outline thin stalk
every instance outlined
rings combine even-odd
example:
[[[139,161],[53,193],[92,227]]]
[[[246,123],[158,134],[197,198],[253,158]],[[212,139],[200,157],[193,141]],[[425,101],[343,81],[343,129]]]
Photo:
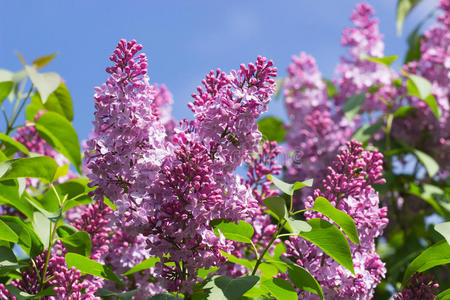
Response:
[[[54,238],[56,234],[57,224],[55,223],[49,240],[49,244],[46,257],[45,263],[42,275],[41,274],[40,287],[40,292],[43,290],[44,286],[45,276],[47,272],[48,266],[49,261],[51,252],[51,246],[52,248]]]
[[[12,113],[11,116],[10,120],[7,125],[7,129],[5,133],[6,134],[8,135],[12,130],[14,128],[14,124],[16,121],[26,103],[30,96],[34,88],[34,85],[31,85],[31,86],[27,94],[27,95],[22,102],[19,107],[18,106],[19,103],[21,99],[19,97],[17,100]]]
[[[270,247],[276,239],[284,226],[286,222],[286,220],[284,220],[278,224],[277,230],[268,244],[265,248],[261,255],[258,259],[251,275],[255,275],[258,268],[261,263],[263,258]]]

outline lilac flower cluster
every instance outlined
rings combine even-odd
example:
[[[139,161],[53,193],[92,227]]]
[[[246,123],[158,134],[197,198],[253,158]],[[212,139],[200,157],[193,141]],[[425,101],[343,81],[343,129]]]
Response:
[[[328,170],[328,174],[323,182],[323,190],[315,190],[314,197],[310,196],[306,199],[305,208],[313,208],[315,197],[322,196],[329,200],[334,206],[350,215],[356,223],[361,245],[354,244],[350,245],[356,276],[356,278],[346,269],[329,257],[315,245],[299,237],[292,237],[286,242],[288,255],[300,265],[306,268],[321,284],[327,299],[370,299],[373,295],[374,289],[386,272],[384,264],[375,252],[375,239],[381,235],[383,230],[388,223],[386,206],[380,209],[378,195],[371,186],[376,183],[380,184],[386,182],[382,177],[382,154],[376,151],[372,152],[363,150],[360,143],[353,141],[347,143],[347,149],[341,150],[334,163]],[[305,212],[306,219],[325,217],[317,213],[311,212]],[[303,295],[305,299],[315,298],[306,291]]]
[[[424,32],[424,38],[421,42],[421,56],[419,61],[414,61],[409,63],[404,67],[405,71],[422,76],[430,81],[432,85],[432,93],[436,100],[437,105],[441,113],[440,122],[436,119],[431,110],[425,102],[415,97],[407,97],[408,104],[415,108],[414,114],[408,117],[396,120],[393,127],[393,135],[402,140],[407,140],[409,144],[430,154],[437,159],[441,166],[447,166],[446,162],[450,161],[450,58],[450,27],[448,19],[450,18],[450,2],[447,0],[441,0],[438,6],[442,11],[443,14],[439,16],[437,24]],[[440,172],[450,172],[449,168]]]
[[[396,73],[388,67],[382,64],[373,62],[366,60],[364,56],[375,57],[384,57],[384,44],[382,40],[383,36],[379,33],[378,26],[378,20],[372,18],[374,11],[368,4],[358,4],[351,16],[354,26],[344,30],[341,40],[342,45],[349,47],[349,58],[343,57],[336,69],[338,76],[334,81],[339,88],[339,92],[335,97],[336,105],[342,105],[347,98],[359,93],[365,93],[366,100],[363,109],[370,112],[382,110],[386,108],[385,104],[381,99],[392,103],[398,94],[398,90],[392,84],[393,79],[399,77]],[[376,92],[368,92],[369,87],[378,86]]]
[[[345,143],[352,134],[354,127],[353,122],[348,122],[343,116],[342,110],[338,107],[331,107],[326,86],[313,58],[302,52],[299,56],[294,56],[291,64],[288,68],[288,76],[284,85],[284,91],[286,107],[290,123],[287,129],[287,146],[285,150],[285,155],[290,158],[286,161],[286,168],[285,176],[288,181],[304,180],[313,177],[318,184],[325,177],[327,167],[332,161],[337,153],[340,146]]]
[[[61,299],[88,300],[100,300],[94,294],[100,286],[94,282],[102,279],[93,277],[94,283],[89,280],[81,278],[81,272],[73,267],[69,269],[66,264],[64,256],[66,252],[62,244],[58,241],[55,246],[51,251],[46,274],[46,278],[51,277],[44,285],[44,288],[52,287],[56,295],[43,297],[43,299],[54,300]],[[17,279],[11,282],[12,285],[23,291],[33,295],[40,292],[40,279],[43,274],[48,249],[41,254],[34,258],[35,269],[31,265],[23,270],[21,274],[21,280]]]
[[[193,122],[183,121],[171,134],[171,138],[167,139],[166,130],[161,122],[158,98],[146,75],[147,60],[144,54],[137,55],[143,46],[121,40],[111,59],[116,65],[106,70],[112,75],[101,88],[96,89],[95,137],[88,142],[89,149],[86,153],[89,168],[92,172],[90,185],[99,187],[92,193],[100,202],[105,195],[116,204],[115,223],[124,238],[129,236],[130,242],[135,243],[137,238],[144,241],[148,249],[148,255],[160,257],[162,262],[155,266],[155,275],[169,291],[191,292],[198,269],[219,265],[226,260],[218,250],[227,248],[224,239],[217,238],[209,224],[212,219],[221,218],[237,221],[253,215],[258,203],[252,196],[250,191],[233,172],[257,147],[261,137],[255,122],[266,107],[274,90],[276,69],[272,67],[272,62],[260,57],[255,64],[241,65],[240,69],[227,74],[220,71],[210,73],[204,81],[205,91],[199,87],[195,100],[190,106],[196,118]]]
[[[394,296],[394,300],[409,300],[418,299],[429,300],[433,300],[439,292],[438,287],[439,289],[439,284],[434,281],[434,276],[430,274],[428,275],[424,275],[420,273],[416,273],[408,279],[407,285],[401,292]]]

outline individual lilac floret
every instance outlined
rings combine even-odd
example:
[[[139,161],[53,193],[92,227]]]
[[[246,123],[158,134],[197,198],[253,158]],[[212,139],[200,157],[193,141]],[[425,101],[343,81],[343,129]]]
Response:
[[[409,278],[406,286],[401,292],[394,296],[394,300],[411,300],[415,299],[428,300],[433,300],[439,292],[439,284],[434,281],[434,276],[430,274],[426,275],[420,273],[416,273]]]
[[[310,178],[314,179],[316,188],[326,174],[327,167],[333,160],[337,153],[339,148],[352,134],[354,127],[353,123],[347,121],[339,107],[331,107],[326,86],[313,58],[302,52],[299,56],[293,56],[291,64],[288,68],[288,74],[284,86],[285,103],[290,123],[287,128],[286,145],[284,154],[287,159],[285,176],[287,181],[302,181]],[[301,194],[305,194],[306,189]]]
[[[371,299],[375,288],[385,274],[386,270],[383,263],[375,252],[375,239],[381,235],[383,230],[388,223],[386,206],[380,209],[378,195],[371,185],[385,183],[382,177],[382,154],[376,151],[372,152],[363,150],[358,142],[352,141],[347,144],[347,149],[341,150],[332,168],[330,167],[326,178],[323,182],[323,191],[315,190],[314,197],[322,196],[328,199],[334,206],[350,215],[355,222],[358,232],[361,245],[350,244],[356,278],[347,270],[325,254],[315,245],[299,237],[292,237],[286,242],[288,255],[300,265],[307,269],[319,282],[323,289],[326,299]],[[306,212],[304,216],[308,219],[319,217],[327,219],[318,213]],[[306,199],[305,208],[313,208],[314,198],[310,196]],[[315,299],[313,294],[304,291],[302,295],[307,299]]]
[[[342,45],[349,47],[350,58],[343,57],[335,70],[339,77],[333,81],[339,86],[339,92],[335,97],[337,105],[342,105],[347,98],[359,93],[365,93],[366,99],[362,109],[369,111],[377,111],[385,109],[386,106],[380,98],[392,103],[398,94],[398,90],[391,84],[393,79],[398,77],[395,72],[385,65],[366,60],[363,56],[378,57],[384,57],[384,49],[383,36],[379,33],[378,26],[378,20],[373,18],[374,10],[367,4],[358,4],[351,16],[354,26],[344,30],[341,40]],[[378,86],[376,92],[368,92],[368,88]]]
[[[0,299],[3,300],[16,300],[16,297],[8,291],[4,284],[0,283]]]

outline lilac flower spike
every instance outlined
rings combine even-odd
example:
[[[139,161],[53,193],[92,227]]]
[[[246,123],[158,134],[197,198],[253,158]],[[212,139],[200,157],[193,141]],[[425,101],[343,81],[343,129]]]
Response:
[[[350,244],[356,277],[343,267],[323,253],[317,246],[299,237],[292,237],[286,242],[288,255],[300,265],[306,268],[319,282],[323,288],[326,299],[371,299],[375,288],[387,271],[375,250],[375,239],[381,235],[384,228],[388,223],[386,206],[380,209],[378,195],[371,186],[376,183],[386,183],[382,176],[382,154],[376,151],[370,152],[362,149],[359,143],[352,141],[347,144],[347,149],[342,150],[333,164],[328,170],[328,174],[323,182],[323,190],[315,190],[314,197],[322,196],[328,199],[334,206],[350,215],[355,222],[359,235],[360,245]],[[306,199],[305,208],[313,208],[314,198],[310,196]],[[323,216],[314,212],[306,212],[305,215],[307,219]],[[304,299],[314,299],[313,295],[303,291]]]
[[[432,300],[436,298],[436,296],[439,292],[438,288],[439,284],[434,281],[434,276],[429,274],[430,275],[425,275],[420,273],[416,273],[408,279],[407,285],[401,292],[394,296],[394,300],[411,300],[415,299],[428,300]]]

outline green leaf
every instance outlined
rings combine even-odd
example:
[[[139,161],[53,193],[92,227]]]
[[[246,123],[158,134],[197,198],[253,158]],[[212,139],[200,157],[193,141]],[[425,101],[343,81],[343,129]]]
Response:
[[[104,203],[112,209],[114,210],[112,211],[116,211],[117,209],[116,205],[112,202],[106,197],[104,197]]]
[[[39,237],[43,244],[45,248],[46,249],[47,249],[49,244],[50,238],[51,223],[49,219],[40,212],[34,212],[34,216],[32,224],[33,228],[35,232]]]
[[[4,144],[6,144],[17,151],[19,151],[29,156],[30,154],[30,153],[26,147],[24,145],[8,136],[2,133],[0,133],[0,141]],[[7,154],[10,155],[10,153]]]
[[[340,226],[347,235],[351,242],[356,244],[360,244],[360,243],[356,226],[353,220],[349,215],[342,211],[334,207],[328,200],[323,197],[316,197],[313,207],[313,210],[319,212],[329,218],[339,226]]]
[[[429,107],[434,115],[438,121],[440,121],[441,113],[441,111],[437,104],[436,99],[434,96],[435,95],[430,94],[429,96],[424,99],[424,103],[425,101]]]
[[[38,58],[33,61],[33,66],[34,66],[38,69],[45,67],[45,66],[57,56],[56,52],[55,54],[46,55]]]
[[[365,101],[365,93],[360,93],[352,96],[347,99],[346,100],[343,109],[345,116],[348,120],[353,120],[353,119],[359,111]]]
[[[17,265],[17,261],[16,257],[11,249],[3,246],[1,246],[0,249],[0,267],[6,267],[15,266]]]
[[[113,299],[130,300],[131,300],[138,290],[138,289],[122,293],[113,292],[102,288],[100,288],[96,291],[96,295],[104,297],[116,297]]]
[[[402,284],[404,287],[409,277],[410,277],[417,272],[423,272],[438,265],[442,265],[450,263],[450,245],[444,240],[433,245],[424,251],[411,262],[407,268],[404,274]]]
[[[25,69],[29,77],[39,92],[41,97],[44,104],[47,100],[48,96],[52,93],[57,89],[61,82],[61,78],[58,74],[53,72],[43,73],[38,73],[35,67],[31,66],[25,66]]]
[[[429,155],[424,152],[421,151],[416,149],[412,149],[412,152],[416,155],[418,159],[426,169],[430,177],[434,177],[439,170],[439,166],[437,162]]]
[[[415,74],[407,74],[408,78],[407,85],[408,94],[412,96],[415,96],[423,100],[424,100],[431,94],[432,88],[430,81],[423,77]]]
[[[292,300],[297,300],[298,298],[296,291],[292,285],[287,281],[281,278],[270,278],[272,279],[263,280],[260,285],[267,289],[270,293],[275,299]]]
[[[279,220],[287,219],[288,217],[288,212],[285,201],[283,198],[279,197],[269,197],[265,199],[264,198],[263,202],[265,206],[278,216]]]
[[[334,98],[334,95],[338,93],[338,90],[336,86],[331,81],[327,79],[323,79],[323,80],[326,84],[327,87],[328,97],[330,99]]]
[[[370,61],[377,63],[383,64],[387,66],[388,67],[396,60],[398,59],[398,56],[394,55],[396,56],[388,56],[379,58],[377,57],[368,57],[364,59]]]
[[[413,183],[411,181],[409,187],[409,188],[406,193],[412,194],[420,198],[430,204],[435,210],[438,213],[442,216],[445,216],[445,214],[441,207],[438,203],[435,198],[440,195],[444,195],[444,191],[438,187],[433,185],[428,184],[424,184],[421,188]]]
[[[229,300],[238,300],[242,295],[253,287],[259,280],[259,276],[244,276],[233,279],[233,278],[226,276],[214,276],[207,281],[203,288],[205,292],[209,294],[207,299],[222,300],[222,299]]]
[[[396,23],[397,33],[399,35],[401,35],[402,30],[404,21],[407,16],[410,12],[421,0],[398,0],[397,3],[397,19]]]
[[[73,226],[67,224],[63,224],[59,226],[58,226],[57,230],[56,228],[57,233],[60,238],[64,238],[69,236],[79,231],[78,229]]]
[[[89,257],[90,254],[92,249],[92,243],[90,237],[88,233],[84,231],[78,231],[69,236],[60,239],[63,243],[67,251],[68,252],[75,253]]]
[[[56,172],[57,166],[56,162],[52,158],[45,156],[39,156],[41,157],[24,158],[14,159],[6,161],[0,164],[0,178],[3,180],[7,179],[28,178],[39,178],[44,180],[47,182],[51,182]]]
[[[20,194],[18,182],[15,180],[4,180],[0,182],[0,201],[8,205],[13,207],[22,213],[31,220],[33,219],[33,213],[34,209],[25,199],[23,194]]]
[[[441,292],[437,295],[436,296],[435,300],[449,300],[450,298],[450,288],[448,289],[447,289]]]
[[[10,242],[17,243],[19,239],[18,238],[17,234],[6,224],[2,221],[0,219],[0,239],[6,241]]]
[[[77,134],[69,121],[55,112],[46,112],[38,119],[35,125],[40,135],[44,139],[59,152],[65,156],[77,169],[81,174],[81,152]]]
[[[0,103],[1,103],[8,97],[12,90],[14,85],[14,82],[12,81],[3,81],[1,82],[0,83]]]
[[[212,267],[208,269],[206,269],[202,268],[198,269],[197,276],[204,279],[208,276],[208,274],[212,273],[218,270],[220,268],[216,267]]]
[[[413,113],[415,109],[413,106],[408,105],[406,106],[402,106],[397,109],[394,113],[394,116],[395,118],[400,117],[404,117],[409,115]]]
[[[369,125],[369,124],[364,125],[354,132],[352,138],[350,139],[354,139],[364,144],[368,142],[373,135],[380,129],[383,124],[383,121],[379,121],[374,124]]]
[[[275,117],[266,117],[264,118],[263,118],[257,122],[258,126],[258,130],[262,133],[263,139],[264,140],[275,141],[279,143],[284,141],[285,139],[286,131],[281,120]]]
[[[156,263],[160,261],[161,260],[157,257],[151,257],[139,263],[126,272],[121,275],[125,276],[144,270],[154,267]]]
[[[355,274],[349,245],[347,240],[343,233],[338,228],[327,221],[322,219],[315,218],[308,221],[312,228],[311,232],[304,232],[299,235],[316,245],[337,262],[349,270],[353,274]]]
[[[300,220],[296,220],[292,218],[287,218],[287,222],[289,226],[288,229],[293,233],[298,235],[299,234],[302,232],[308,232],[312,230],[312,228],[307,222]]]
[[[282,260],[287,263],[288,267],[288,275],[293,284],[298,288],[302,290],[310,292],[316,294],[323,300],[324,298],[323,292],[320,285],[314,277],[305,269],[294,263],[287,258],[281,257]]]
[[[237,257],[222,250],[219,250],[222,255],[227,258],[228,261],[233,263],[238,264],[245,267],[250,271],[254,269],[255,263],[254,261],[249,261],[251,260],[238,258]]]
[[[434,226],[435,231],[439,232],[446,240],[449,245],[450,243],[450,222],[444,222],[439,224],[438,224]]]
[[[47,101],[44,104],[42,101],[39,92],[35,93],[32,98],[32,103],[37,107],[41,106],[45,109],[49,111],[55,112],[64,117],[69,121],[73,121],[73,109],[72,98],[65,84],[61,82],[58,88],[52,93],[48,97]]]
[[[86,257],[76,253],[66,253],[65,258],[68,268],[74,267],[79,270],[83,273],[92,275],[106,279],[117,283],[123,285],[123,281],[113,272],[112,272],[110,268],[104,265],[94,261]]]
[[[32,258],[42,253],[44,249],[44,247],[40,239],[36,233],[26,224],[19,218],[14,216],[0,216],[0,219],[10,227],[16,234],[20,238],[17,244],[21,246],[24,251]]]
[[[214,227],[214,230],[217,236],[218,234],[217,230],[219,230],[227,239],[235,241],[247,243],[251,243],[251,239],[254,233],[253,226],[248,223],[244,221],[240,220],[238,224],[231,222],[227,220],[219,219],[211,221],[210,225]]]
[[[311,179],[306,180],[302,182],[296,182],[292,184],[287,183],[269,174],[270,175],[267,175],[268,179],[271,180],[274,185],[283,192],[291,196],[293,195],[295,191],[300,189],[304,187],[311,187],[313,183],[313,180]]]

